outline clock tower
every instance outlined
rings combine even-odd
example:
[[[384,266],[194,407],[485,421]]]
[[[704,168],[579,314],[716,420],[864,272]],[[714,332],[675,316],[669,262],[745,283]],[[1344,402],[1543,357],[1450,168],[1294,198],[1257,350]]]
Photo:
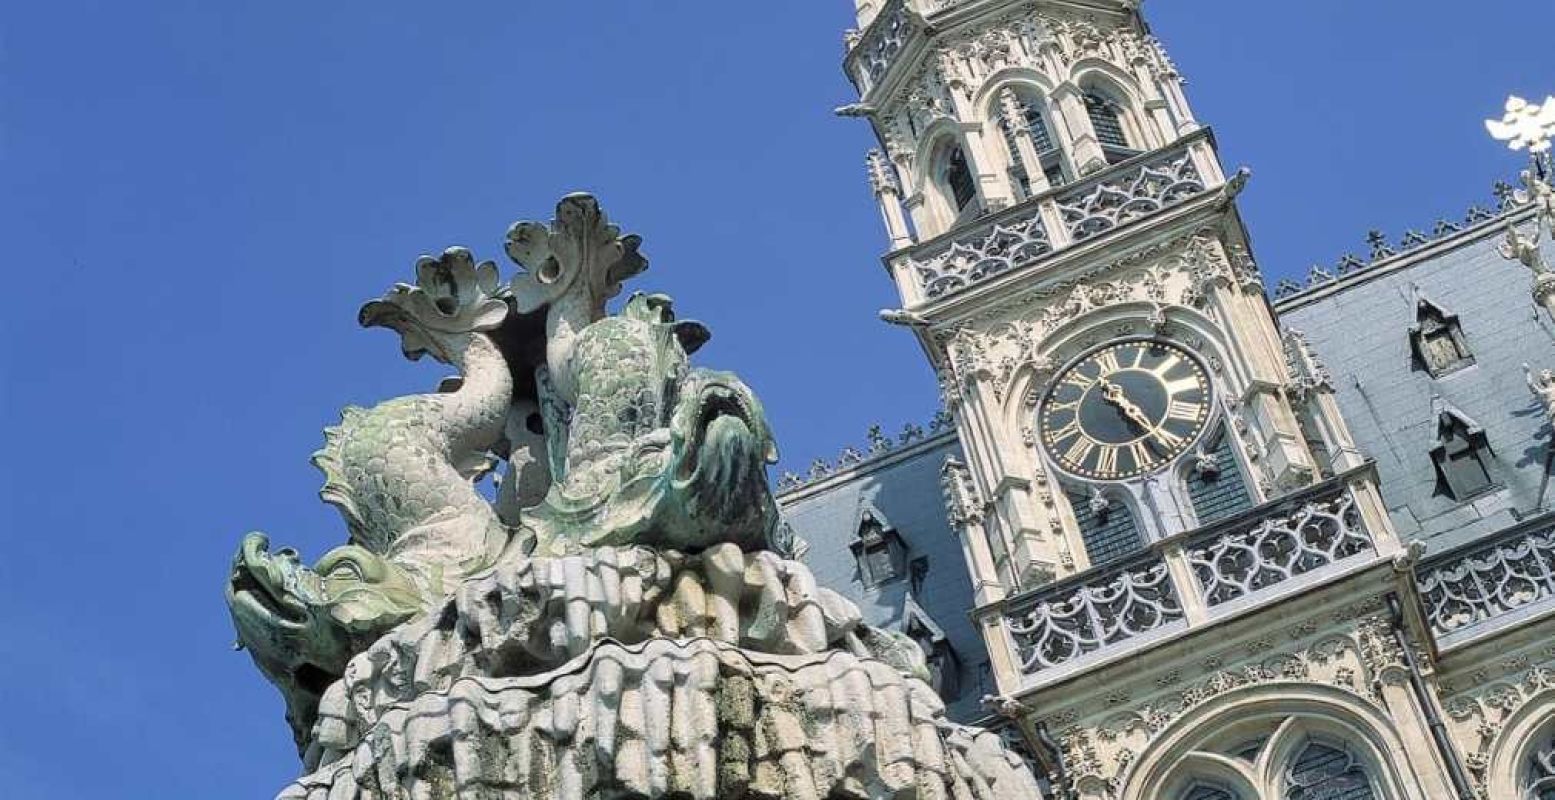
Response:
[[[1182,77],[1140,14],[1138,0],[857,0],[858,28],[847,33],[844,69],[860,96],[838,113],[867,120],[880,142],[866,160],[890,244],[884,263],[899,291],[901,307],[880,312],[884,320],[911,328],[937,373],[945,405],[955,417],[963,454],[943,466],[948,513],[961,538],[1003,713],[1020,721],[1031,742],[1050,741],[1051,762],[1081,796],[1114,796],[1094,787],[1117,783],[1131,763],[1065,753],[1097,733],[1084,720],[1110,703],[1096,693],[1118,665],[1159,663],[1153,692],[1203,666],[1169,664],[1199,642],[1253,635],[1260,607],[1287,616],[1291,597],[1317,598],[1324,577],[1374,569],[1386,585],[1400,547],[1376,490],[1373,472],[1338,413],[1327,376],[1298,331],[1281,329],[1270,308],[1236,201],[1249,173],[1223,173],[1213,132],[1197,120],[1184,95]]]

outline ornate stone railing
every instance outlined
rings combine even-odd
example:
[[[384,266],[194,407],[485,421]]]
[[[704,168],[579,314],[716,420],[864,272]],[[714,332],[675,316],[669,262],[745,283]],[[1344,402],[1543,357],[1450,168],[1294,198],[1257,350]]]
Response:
[[[1042,194],[984,218],[979,224],[902,249],[886,257],[889,268],[905,279],[908,306],[938,299],[1041,260],[1072,245],[1203,194],[1223,183],[1217,175],[1206,175],[1204,165],[1213,165],[1215,160],[1207,129],[1186,136],[1170,147],[1122,162],[1072,185]]]
[[[1060,192],[1054,199],[1064,222],[1069,240],[1079,242],[1125,223],[1154,213],[1165,207],[1205,192],[1206,186],[1190,152],[1183,149],[1168,151],[1127,168],[1107,173],[1105,178]]]
[[[882,80],[917,27],[905,0],[891,0],[865,29],[848,37],[849,52],[846,58],[847,70],[861,95],[866,94]]]
[[[1531,526],[1520,526],[1492,540],[1445,553],[1424,563],[1417,572],[1418,588],[1426,608],[1428,621],[1434,634],[1444,636],[1465,630],[1521,610],[1551,601],[1555,596],[1555,519],[1546,518]]]
[[[1211,607],[1244,597],[1372,549],[1371,542],[1362,525],[1353,498],[1339,485],[1337,494],[1306,501],[1294,511],[1226,529],[1216,528],[1190,542],[1185,550],[1205,605]]]
[[[1204,528],[1163,539],[1124,562],[1105,565],[979,608],[974,614],[983,625],[996,621],[1003,627],[1010,655],[1029,682],[1060,681],[1099,659],[1123,658],[1181,633],[1221,623],[1244,614],[1249,603],[1272,602],[1329,580],[1382,564],[1375,538],[1363,520],[1361,485],[1376,479],[1371,465],[1366,464]]]
[[[986,229],[952,242],[940,252],[921,260],[911,260],[908,264],[927,298],[936,299],[1033,261],[1054,251],[1039,208],[1030,208],[1027,213],[1005,222],[996,222]]]
[[[1117,643],[1159,629],[1185,618],[1165,561],[1153,553],[1150,557],[1080,575],[1081,580],[1061,582],[1024,598],[1004,612],[1005,622],[1023,671],[1029,675],[1064,664]]]

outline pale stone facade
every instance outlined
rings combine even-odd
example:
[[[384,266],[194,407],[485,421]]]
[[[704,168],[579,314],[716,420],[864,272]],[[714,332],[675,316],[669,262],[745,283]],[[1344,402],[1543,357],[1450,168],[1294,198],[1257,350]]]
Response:
[[[1248,173],[1222,171],[1213,135],[1194,118],[1171,60],[1128,0],[858,0],[859,28],[846,34],[845,68],[861,98],[838,113],[867,119],[881,143],[866,162],[891,248],[885,260],[902,302],[882,318],[912,330],[932,362],[960,447],[942,463],[946,517],[960,541],[992,679],[988,710],[1021,732],[1050,797],[1120,800],[1555,798],[1555,649],[1548,644],[1555,593],[1555,520],[1543,505],[1551,400],[1549,316],[1551,297],[1542,235],[1555,233],[1548,174],[1536,163],[1519,192],[1500,192],[1502,206],[1391,243],[1374,233],[1370,261],[1349,257],[1305,286],[1282,282],[1269,301],[1235,201]],[[1119,388],[1148,358],[1136,346],[1132,368],[1104,354],[1133,344],[1186,355],[1208,375],[1195,447],[1145,449],[1144,441],[1174,442],[1171,408],[1151,412],[1146,389]],[[1490,333],[1431,277],[1472,256],[1457,282],[1520,321]],[[792,482],[780,505],[810,508],[862,471],[855,460]],[[1503,129],[1538,148],[1555,130],[1555,105],[1509,108]],[[1099,434],[1110,415],[1140,423],[1116,443]],[[1408,322],[1384,330],[1398,295],[1407,298]],[[1521,295],[1487,294],[1521,269]],[[1072,406],[1073,423],[1055,433],[1054,408]],[[1362,351],[1370,336],[1390,336],[1386,350]],[[1349,328],[1329,324],[1336,313],[1351,314]]]

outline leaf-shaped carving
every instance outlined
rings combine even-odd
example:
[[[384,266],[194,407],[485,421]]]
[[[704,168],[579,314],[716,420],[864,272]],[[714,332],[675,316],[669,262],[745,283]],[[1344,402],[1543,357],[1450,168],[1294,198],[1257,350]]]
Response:
[[[416,285],[398,283],[381,299],[366,303],[359,312],[359,322],[365,327],[384,326],[401,333],[404,352],[412,359],[431,351],[439,360],[448,361],[448,354],[441,351],[436,340],[440,335],[455,335],[494,330],[505,320],[509,310],[495,263],[490,261],[476,262],[469,249],[453,247],[437,257],[423,256],[416,263]]]
[[[554,219],[548,224],[527,221],[515,223],[509,230],[505,249],[508,255],[523,271],[514,276],[511,287],[519,313],[531,313],[553,302],[574,288],[581,278],[588,302],[601,313],[605,302],[620,292],[622,281],[645,270],[648,262],[638,252],[641,240],[637,235],[621,235],[619,228],[610,223],[593,196],[585,193],[574,193],[565,197],[558,203]]]

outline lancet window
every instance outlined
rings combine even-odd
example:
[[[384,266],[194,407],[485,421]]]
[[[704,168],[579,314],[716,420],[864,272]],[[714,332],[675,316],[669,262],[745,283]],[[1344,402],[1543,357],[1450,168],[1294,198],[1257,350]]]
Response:
[[[950,192],[955,212],[959,215],[964,214],[975,202],[977,195],[975,178],[964,150],[958,146],[951,149],[946,159],[945,182]]]
[[[1316,742],[1310,742],[1291,765],[1286,775],[1288,787],[1283,800],[1376,800],[1371,781],[1364,768],[1348,750],[1335,748]]]
[[[1182,800],[1240,800],[1237,795],[1225,789],[1201,784],[1193,787],[1182,796]]]
[[[1088,494],[1071,491],[1068,495],[1091,566],[1097,567],[1131,555],[1143,547],[1143,542],[1135,517],[1125,503],[1098,490]]]
[[[1529,755],[1522,782],[1523,788],[1521,800],[1555,800],[1555,735],[1546,734],[1542,744]]]
[[[1100,91],[1092,90],[1084,94],[1084,104],[1093,129],[1109,163],[1115,163],[1126,159],[1138,153],[1139,149],[1132,144],[1125,127],[1122,108],[1118,102]]]
[[[1188,763],[1197,762],[1189,775],[1175,785],[1185,787],[1167,796],[1174,800],[1383,800],[1386,796],[1370,765],[1348,743],[1330,737],[1314,738],[1300,730],[1300,725],[1287,723],[1276,737],[1283,742],[1275,745],[1270,738],[1254,742],[1236,752],[1202,751],[1191,756]],[[1238,775],[1215,775],[1228,756],[1236,759]],[[1271,754],[1289,754],[1271,759]]]
[[[1028,135],[1039,162],[1037,166],[1050,188],[1066,183],[1060,151],[1047,120],[1041,98],[1026,93],[1012,94],[1015,101],[1001,111],[1000,124],[1010,162],[1012,178],[1022,199],[1037,193],[1032,180],[1033,168],[1026,163],[1018,141],[1023,132]]]
[[[1206,439],[1206,443],[1190,461],[1188,474],[1185,482],[1198,523],[1203,525],[1235,515],[1253,506],[1244,477],[1237,462],[1230,437],[1222,430],[1217,436]]]

